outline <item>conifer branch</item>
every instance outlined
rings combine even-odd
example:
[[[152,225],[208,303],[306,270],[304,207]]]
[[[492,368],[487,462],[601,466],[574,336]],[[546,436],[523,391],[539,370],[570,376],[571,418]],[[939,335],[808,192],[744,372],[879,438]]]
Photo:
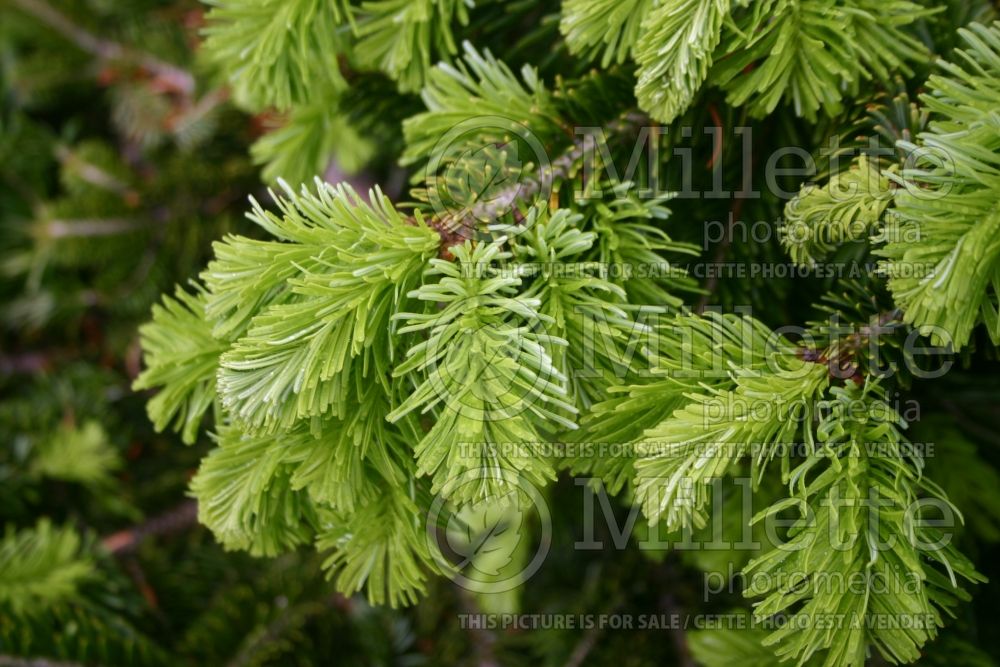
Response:
[[[137,62],[145,68],[156,75],[158,79],[172,89],[189,96],[194,92],[195,82],[192,74],[174,65],[165,62],[147,53],[142,52],[113,41],[100,38],[77,25],[68,17],[43,0],[9,0],[15,5],[44,23],[73,43],[80,49],[106,61],[130,61]]]
[[[547,164],[540,165],[537,173],[524,178],[500,191],[487,200],[475,202],[465,210],[453,212],[439,218],[432,223],[442,236],[443,241],[453,243],[457,240],[472,239],[478,220],[492,224],[513,210],[515,218],[520,215],[520,209],[525,208],[541,193],[549,193],[555,184],[568,179],[584,158],[595,159],[599,138],[591,133],[583,133],[573,139],[572,143],[555,158]],[[619,140],[652,121],[642,113],[629,112],[603,126],[608,140]]]
[[[257,634],[253,636],[240,648],[239,652],[226,663],[226,667],[246,667],[257,664],[258,657],[264,648],[272,643],[281,641],[288,633],[293,632],[304,623],[333,609],[341,609],[347,599],[338,594],[327,596],[322,600],[308,601],[293,605],[283,610]]]
[[[739,304],[714,270],[693,305],[675,291],[698,289],[665,256],[698,250],[671,239],[667,196],[648,199],[635,192],[657,177],[640,167],[635,182],[586,182],[585,159],[619,160],[621,139],[652,118],[672,123],[694,107],[705,85],[783,137],[810,124],[786,116],[839,118],[853,99],[927,55],[914,23],[934,13],[908,0],[564,1],[560,23],[571,55],[636,65],[560,80],[565,53],[515,72],[485,48],[466,42],[458,59],[455,34],[492,35],[459,0],[378,0],[357,6],[338,0],[225,0],[209,15],[206,50],[228,76],[237,102],[252,109],[275,105],[288,114],[285,126],[255,144],[252,157],[272,176],[301,177],[324,168],[337,142],[355,147],[358,160],[392,158],[414,171],[413,205],[406,216],[376,188],[366,199],[348,186],[283,187],[272,211],[252,202],[259,235],[226,235],[193,290],[165,298],[141,333],[146,367],[134,387],[161,390],[147,405],[156,429],[174,427],[188,443],[207,430],[215,442],[190,484],[200,518],[224,547],[272,557],[310,544],[321,554],[326,575],[344,596],[363,591],[374,605],[417,603],[432,575],[453,573],[435,541],[443,525],[422,525],[432,509],[519,502],[514,481],[544,487],[562,470],[598,478],[642,510],[648,523],[676,531],[708,530],[716,480],[738,472],[767,507],[750,524],[802,505],[822,524],[797,521],[784,536],[801,550],[757,549],[743,572],[770,575],[746,592],[758,616],[805,618],[847,609],[864,631],[812,628],[743,634],[735,645],[761,650],[763,665],[781,659],[859,667],[875,653],[894,663],[916,659],[979,573],[952,545],[932,552],[912,538],[925,528],[898,518],[924,497],[951,507],[902,433],[906,424],[886,398],[899,385],[865,369],[865,343],[901,319],[926,333],[941,326],[966,343],[978,323],[1000,342],[995,111],[999,29],[978,27],[962,34],[973,47],[931,84],[925,103],[938,117],[915,141],[957,149],[957,175],[930,164],[887,167],[866,157],[822,186],[806,186],[785,210],[784,246],[797,262],[811,264],[848,243],[879,254],[891,294],[866,300],[852,321],[867,323],[844,337],[810,323],[823,341],[808,350],[752,317],[703,312],[718,290],[727,305]],[[425,110],[408,114],[395,152],[365,141],[354,118],[402,101],[397,91],[420,91]],[[844,525],[825,507],[839,495],[862,501],[869,490],[884,490],[895,505],[885,526],[899,540],[883,551],[861,530],[870,510],[854,502]],[[910,590],[823,590],[824,576],[915,574]],[[623,445],[620,457],[581,453],[562,461],[537,445],[556,439]],[[928,618],[921,628],[880,628],[875,615],[898,607]],[[386,74],[371,110],[353,104],[366,67]],[[105,539],[106,549],[122,554],[159,529],[141,527]],[[707,197],[683,211],[724,213],[739,223],[744,199],[715,203]],[[293,614],[256,625],[265,644],[283,638],[299,617]],[[682,612],[673,573],[663,572],[662,609],[676,619]],[[482,663],[492,664],[503,635],[473,635]],[[680,665],[693,664],[694,636],[678,631],[672,637]],[[929,205],[904,187],[916,183],[919,195],[952,184],[948,206]],[[615,276],[609,267],[665,267],[663,276]],[[907,265],[931,258],[934,283],[906,274]],[[829,524],[860,539],[837,555]],[[717,136],[705,158],[713,172],[728,155]],[[731,229],[709,253],[721,265],[733,247]],[[585,633],[569,660],[582,662],[598,640]],[[608,120],[604,135],[573,135],[571,127]],[[890,234],[897,226],[929,233],[915,243]],[[834,119],[802,137],[842,131]],[[714,102],[706,111],[718,127],[723,117]],[[774,207],[773,193],[761,193],[760,207]],[[795,571],[810,578],[786,587]]]

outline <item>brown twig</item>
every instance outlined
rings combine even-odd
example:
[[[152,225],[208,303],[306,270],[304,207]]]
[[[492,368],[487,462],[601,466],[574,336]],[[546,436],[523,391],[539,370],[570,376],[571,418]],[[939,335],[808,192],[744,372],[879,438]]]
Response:
[[[709,159],[706,164],[706,168],[712,170],[721,156],[723,148],[723,141],[722,137],[723,123],[715,104],[709,104],[708,110],[719,132],[713,136],[713,150]]]
[[[139,592],[145,600],[150,609],[157,611],[159,610],[159,603],[157,594],[148,580],[143,569],[138,561],[135,557],[128,557],[124,563],[124,568],[129,575]]]
[[[843,379],[852,379],[857,382],[863,382],[864,377],[855,361],[858,354],[873,335],[877,336],[886,331],[891,331],[891,325],[901,326],[902,311],[898,308],[878,314],[870,319],[869,324],[859,327],[858,330],[843,337],[834,339],[829,346],[822,350],[800,349],[799,356],[805,361],[828,365],[831,377]],[[851,371],[850,375],[845,375],[846,371]]]
[[[732,242],[734,232],[733,225],[740,219],[745,199],[734,194],[734,199],[731,206],[726,234],[717,247],[712,259],[712,265],[719,265],[725,260]],[[706,166],[710,170],[715,168],[717,161],[721,158],[723,149],[722,138],[723,121],[715,108],[713,104],[708,109],[719,132],[715,136],[718,140],[713,146],[713,152],[711,158]],[[718,286],[720,270],[711,270],[704,286],[705,291],[695,308],[695,312],[699,314],[703,313]],[[750,151],[751,169],[756,157],[756,151]]]
[[[223,87],[211,90],[203,95],[200,99],[190,104],[179,113],[170,119],[168,129],[175,135],[181,135],[190,127],[206,117],[213,111],[228,100],[230,95],[228,88]]]
[[[86,161],[69,148],[63,145],[58,145],[55,150],[55,155],[61,164],[75,170],[82,180],[95,186],[124,197],[131,192],[127,184],[98,166]]]
[[[177,507],[159,516],[153,518],[137,526],[120,531],[103,538],[101,542],[105,549],[115,555],[121,555],[135,550],[141,542],[150,537],[166,535],[179,532],[197,524],[197,505],[195,501],[189,499]]]
[[[588,656],[593,649],[603,631],[596,623],[586,630],[580,640],[575,646],[573,650],[565,664],[565,667],[581,667]]]
[[[492,223],[513,209],[514,202],[527,200],[539,194],[547,194],[558,180],[568,179],[579,161],[589,154],[596,155],[598,139],[594,134],[586,133],[575,139],[564,152],[547,164],[540,165],[536,175],[519,181],[486,200],[476,202],[459,210],[447,212],[434,221],[432,226],[439,231],[444,242],[452,243],[468,238],[480,222]],[[610,136],[620,136],[650,121],[643,114],[627,113],[606,125]]]

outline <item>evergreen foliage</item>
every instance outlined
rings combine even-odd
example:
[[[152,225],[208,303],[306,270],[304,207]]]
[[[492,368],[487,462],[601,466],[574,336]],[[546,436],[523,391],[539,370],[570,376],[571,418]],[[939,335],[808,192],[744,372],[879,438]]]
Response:
[[[937,167],[920,157],[901,175],[905,186],[898,189],[884,247],[880,251],[893,296],[903,310],[905,321],[939,338],[935,326],[948,333],[957,349],[967,343],[974,325],[982,321],[994,342],[1000,339],[992,278],[997,263],[995,175],[997,141],[987,110],[995,109],[996,83],[1000,75],[1000,27],[975,25],[960,32],[966,46],[952,61],[942,63],[943,74],[932,75],[922,100],[932,114],[929,128],[917,137],[921,147],[946,157],[947,163]],[[920,277],[902,275],[901,265],[908,260],[927,271]],[[919,233],[919,243],[907,243],[904,235],[912,231]]]
[[[0,521],[0,665],[40,659],[82,664],[559,664],[775,665],[994,664],[1000,649],[987,624],[997,611],[995,550],[1000,534],[1000,477],[995,468],[996,352],[1000,339],[1000,23],[990,2],[883,0],[567,0],[553,4],[488,0],[144,0],[121,4],[5,0],[0,35],[0,325]],[[478,611],[697,617],[724,609],[737,628],[664,629],[553,628],[534,633],[457,624]],[[580,493],[585,509],[625,523],[581,537]],[[818,168],[793,175],[777,151],[793,145]],[[66,57],[67,41],[88,59],[82,75]],[[758,218],[765,239],[734,235]],[[549,553],[537,574],[529,546]],[[727,592],[706,598],[716,576]]]
[[[0,546],[0,603],[17,612],[41,611],[49,605],[71,596],[82,582],[93,575],[93,566],[82,553],[80,537],[73,531],[53,527],[49,522],[42,520],[34,529],[18,532],[8,530]]]

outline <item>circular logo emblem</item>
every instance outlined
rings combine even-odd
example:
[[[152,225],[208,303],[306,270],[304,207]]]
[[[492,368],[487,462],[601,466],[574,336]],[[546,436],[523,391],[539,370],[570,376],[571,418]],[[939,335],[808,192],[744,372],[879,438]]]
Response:
[[[539,140],[524,123],[495,114],[465,120],[446,131],[432,149],[425,171],[428,200],[438,219],[452,222],[454,228],[474,229],[482,225],[489,225],[513,210],[517,201],[530,201],[540,197],[547,200],[551,186],[551,166],[544,148]]]
[[[519,475],[484,469],[469,471],[457,478],[458,488],[467,484],[479,486],[487,476],[495,485],[498,473],[510,491],[501,497],[467,503],[457,506],[440,495],[432,501],[426,525],[428,545],[438,564],[461,587],[474,593],[498,593],[511,590],[531,578],[540,568],[549,552],[552,536],[551,516],[546,501],[537,487]]]

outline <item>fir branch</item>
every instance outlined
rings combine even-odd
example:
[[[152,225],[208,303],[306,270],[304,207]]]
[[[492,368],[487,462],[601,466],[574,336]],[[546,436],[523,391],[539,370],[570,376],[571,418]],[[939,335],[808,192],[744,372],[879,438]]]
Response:
[[[804,660],[825,649],[824,667],[863,667],[871,645],[891,663],[912,662],[920,656],[920,647],[935,636],[943,613],[967,596],[959,586],[959,577],[973,583],[983,579],[950,540],[940,540],[940,532],[917,519],[911,529],[898,518],[923,495],[946,502],[938,488],[922,476],[922,460],[907,455],[899,428],[903,421],[885,402],[876,384],[832,389],[817,426],[818,446],[791,475],[801,492],[756,515],[755,522],[791,507],[799,507],[801,514],[788,534],[789,540],[758,556],[744,571],[753,583],[760,574],[760,584],[751,584],[743,593],[749,597],[764,597],[755,607],[755,615],[762,619],[778,614],[791,614],[806,625],[788,625],[771,633],[765,643],[776,646],[778,658]],[[868,617],[903,611],[930,620],[910,628],[867,624]],[[831,633],[815,620],[834,610],[850,625],[842,633]],[[860,590],[851,586],[829,586],[830,577],[864,583]],[[869,443],[878,443],[881,449],[877,454],[865,449]],[[850,406],[860,401],[867,405],[863,411]]]
[[[342,89],[346,85],[339,66],[339,57],[345,46],[345,35],[337,28],[350,24],[353,9],[345,0],[211,0],[212,9],[207,15],[205,53],[227,73],[237,101],[255,110],[273,106],[285,111],[296,104],[322,101],[333,91]]]
[[[709,494],[717,477],[749,470],[755,499],[775,497],[759,520],[802,504],[827,526],[836,524],[824,502],[886,485],[896,501],[945,500],[901,435],[902,419],[889,408],[863,360],[866,343],[902,318],[927,334],[937,325],[966,343],[978,322],[1000,341],[997,215],[996,67],[1000,28],[971,28],[965,50],[931,82],[924,104],[935,118],[916,141],[956,151],[954,174],[928,163],[886,171],[865,157],[821,186],[806,186],[786,209],[786,231],[803,225],[807,237],[784,242],[797,261],[817,261],[845,242],[868,240],[881,254],[895,302],[866,301],[856,331],[840,339],[819,324],[816,349],[793,344],[753,318],[702,312],[719,284],[713,271],[691,314],[675,289],[697,290],[675,267],[654,279],[608,276],[601,266],[666,266],[668,253],[698,251],[668,236],[668,197],[641,199],[635,191],[655,178],[640,165],[638,184],[591,180],[583,162],[654,118],[676,121],[706,86],[717,86],[750,116],[766,116],[786,102],[789,116],[761,121],[762,130],[814,140],[840,132],[849,99],[914,67],[927,53],[917,36],[932,10],[906,0],[624,0],[564,0],[560,26],[568,46],[535,61],[505,39],[546,10],[488,4],[474,13],[461,0],[376,0],[355,6],[341,0],[213,0],[208,50],[234,84],[237,101],[255,108],[275,103],[288,113],[286,125],[255,144],[254,157],[273,176],[303,177],[318,171],[346,144],[346,158],[394,160],[415,166],[412,215],[405,215],[377,190],[365,200],[348,187],[284,188],[274,212],[254,203],[250,217],[268,238],[230,235],[216,244],[199,293],[166,300],[142,334],[148,368],[136,385],[161,388],[149,407],[158,428],[174,423],[190,441],[208,411],[219,439],[190,484],[201,519],[224,546],[269,556],[307,544],[323,553],[326,573],[346,596],[363,590],[372,604],[411,605],[427,590],[429,576],[450,573],[421,519],[440,501],[517,502],[514,480],[545,486],[561,467],[594,477],[671,529],[707,528]],[[861,617],[863,629],[754,632],[733,638],[726,656],[769,665],[780,659],[860,666],[871,652],[891,663],[915,659],[963,593],[958,581],[981,578],[954,548],[934,553],[914,546],[915,527],[892,515],[898,547],[876,553],[862,527],[865,511],[852,508],[846,526],[861,540],[842,558],[815,525],[798,524],[786,535],[801,551],[760,553],[746,572],[828,574],[913,573],[920,581],[915,592],[855,595],[779,585],[747,589],[760,613],[808,617],[845,609]],[[376,131],[356,132],[357,109],[407,108],[400,91],[421,91],[426,110],[405,120],[403,156]],[[314,601],[258,626],[237,660],[286,637],[316,608]],[[623,456],[576,455],[559,463],[534,445],[559,436],[576,443],[619,443]],[[933,617],[928,628],[871,628],[863,621],[894,606]],[[515,72],[478,43],[453,60],[460,31],[490,43],[512,61],[539,63]],[[921,114],[896,124],[876,117],[881,132],[898,135],[897,154],[906,156]],[[729,207],[732,225],[739,221],[743,199],[720,204],[708,198],[680,209],[697,216]],[[637,65],[582,77],[572,55]],[[146,535],[142,527],[106,539],[111,552],[128,552]],[[486,115],[511,121],[463,133],[441,154],[441,141]],[[910,282],[903,269],[916,260],[932,260],[934,279]],[[379,69],[390,77],[368,90],[348,68]],[[923,194],[954,185],[953,197],[931,207],[905,189]],[[673,638],[682,665],[699,643],[678,632]],[[679,592],[668,580],[661,609],[677,618]],[[480,659],[494,662],[506,638],[492,634]],[[582,662],[597,640],[585,634],[569,659]],[[610,118],[603,137],[571,131]],[[707,165],[719,167],[724,145],[715,136]],[[916,244],[890,235],[899,228],[922,232]],[[731,248],[731,232],[713,251],[720,264]],[[540,76],[561,72],[572,78],[545,87]],[[845,411],[852,400],[866,408],[860,418]],[[530,37],[554,35],[550,20]],[[719,126],[723,115],[711,104],[706,111]],[[857,187],[845,201],[837,197],[844,185]],[[553,156],[522,154],[527,145]]]
[[[934,12],[915,3],[899,0],[888,2],[877,0],[765,0],[761,2],[741,3],[745,7],[736,12],[719,48],[724,53],[713,72],[713,81],[727,92],[727,101],[734,106],[746,105],[754,116],[768,115],[783,99],[792,102],[796,114],[812,120],[820,110],[831,116],[843,108],[843,96],[856,90],[860,81],[875,76],[885,78],[893,71],[910,72],[908,64],[926,57],[926,48],[906,29],[915,21]]]
[[[198,520],[212,530],[217,539],[228,549],[242,549],[258,555],[273,556],[310,541],[316,523],[315,510],[306,494],[291,487],[291,467],[286,461],[286,450],[272,446],[271,438],[246,436],[233,426],[219,429],[218,446],[205,457],[191,483],[191,492],[198,500]],[[307,433],[302,433],[299,438],[312,437]]]
[[[893,199],[889,175],[894,172],[894,167],[882,173],[877,163],[862,155],[850,169],[832,177],[826,186],[804,185],[796,197],[785,205],[785,219],[779,229],[782,245],[797,264],[813,265],[841,244],[854,240],[863,239],[877,229],[884,212]]]
[[[722,36],[721,28],[728,15],[731,2],[727,0],[676,0],[655,4],[643,20],[642,33],[635,48],[635,59],[638,66],[636,92],[640,107],[657,120],[666,123],[671,122],[687,109],[708,73],[714,51]]]
[[[466,209],[447,213],[436,222],[442,228],[462,239],[470,239],[477,220],[492,223],[499,220],[513,208],[525,207],[541,194],[549,193],[555,184],[570,178],[585,157],[597,155],[598,138],[594,134],[586,133],[577,138],[561,153],[547,164],[541,165],[537,173],[522,178],[516,183],[493,194],[488,200],[475,202]],[[649,118],[641,113],[628,112],[604,126],[605,131],[610,138],[619,140],[649,122]]]
[[[79,48],[103,60],[128,61],[137,62],[143,67],[157,75],[158,79],[170,88],[189,96],[195,91],[195,78],[188,72],[151,55],[131,48],[116,42],[100,38],[77,25],[68,17],[43,0],[9,0],[15,5],[44,23],[73,43]]]
[[[918,157],[900,174],[888,174],[899,186],[895,192],[892,215],[874,241],[885,244],[875,252],[882,257],[879,270],[888,277],[888,286],[906,321],[939,344],[951,344],[956,351],[968,343],[975,325],[983,321],[994,344],[1000,342],[1000,318],[997,307],[997,268],[1000,263],[1000,212],[997,171],[1000,160],[1000,142],[991,117],[997,105],[997,87],[1000,80],[1000,23],[988,27],[976,24],[959,31],[967,48],[958,52],[955,63],[940,62],[943,72],[932,76],[922,101],[933,113],[928,129],[918,136],[923,151],[905,141],[896,144]]]
[[[219,391],[223,404],[248,432],[264,433],[291,428],[298,420],[330,414],[344,418],[362,377],[385,387],[396,340],[392,333],[392,313],[398,312],[429,257],[438,251],[438,236],[419,218],[411,225],[377,189],[367,202],[344,184],[337,188],[318,182],[315,195],[304,188],[299,195],[286,186],[286,198],[278,200],[284,214],[281,219],[258,208],[254,219],[267,230],[289,242],[257,242],[237,237],[230,238],[231,252],[220,243],[216,251],[233,261],[213,264],[205,277],[211,292],[205,313],[237,312],[237,319],[223,317],[216,328],[227,332],[238,321],[249,325],[220,358]],[[264,275],[243,248],[271,258]]]
[[[172,423],[187,444],[193,444],[203,417],[216,400],[217,373],[220,355],[225,348],[224,344],[213,338],[209,323],[205,320],[205,292],[198,286],[194,295],[178,287],[173,298],[165,296],[161,304],[153,306],[153,321],[140,327],[140,339],[147,368],[133,381],[133,388],[137,390],[161,387],[161,391],[147,403],[147,411],[156,428],[161,431]]]
[[[325,525],[315,538],[318,551],[331,553],[322,564],[329,578],[334,580],[338,590],[348,596],[366,588],[368,600],[373,604],[388,604],[393,607],[415,603],[419,595],[425,592],[427,573],[443,573],[443,557],[426,537],[424,524],[414,519],[426,511],[428,501],[412,488],[385,486],[376,498],[349,516],[327,515]]]
[[[572,53],[594,58],[601,54],[602,45],[601,65],[605,68],[613,62],[623,63],[633,50],[643,31],[643,19],[654,4],[651,0],[564,0],[562,6],[560,28]]]
[[[426,74],[437,58],[447,59],[457,51],[452,33],[452,24],[468,25],[470,4],[463,0],[373,0],[362,4],[362,15],[357,22],[358,43],[355,50],[363,64],[381,69],[396,81],[401,92],[418,91],[424,83]]]
[[[48,519],[41,519],[34,528],[16,531],[9,525],[0,542],[0,602],[19,613],[29,614],[42,611],[50,605],[76,597],[80,584],[95,577],[96,571],[93,561],[86,553],[83,538],[71,528],[54,527]]]
[[[566,342],[540,328],[547,318],[538,312],[539,300],[516,294],[522,279],[504,266],[511,254],[502,250],[504,237],[493,243],[474,246],[468,241],[451,249],[458,261],[431,260],[428,275],[438,278],[410,294],[418,300],[443,304],[439,311],[397,314],[407,322],[401,333],[427,331],[427,338],[409,348],[406,360],[395,368],[394,376],[420,378],[416,388],[387,418],[394,422],[414,411],[436,411],[437,422],[415,448],[419,474],[434,476],[432,491],[466,501],[506,497],[510,492],[511,477],[523,476],[539,485],[555,476],[549,461],[525,449],[540,440],[535,420],[575,428],[574,423],[563,415],[577,412],[565,399],[564,377],[553,364],[548,349]],[[525,442],[520,451],[510,446]]]

